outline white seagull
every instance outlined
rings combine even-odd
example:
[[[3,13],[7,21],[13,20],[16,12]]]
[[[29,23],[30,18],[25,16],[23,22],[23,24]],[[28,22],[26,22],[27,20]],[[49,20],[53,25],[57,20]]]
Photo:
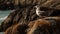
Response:
[[[36,10],[36,14],[39,16],[41,16],[42,13],[46,11],[41,11],[40,8],[40,6],[35,6]]]

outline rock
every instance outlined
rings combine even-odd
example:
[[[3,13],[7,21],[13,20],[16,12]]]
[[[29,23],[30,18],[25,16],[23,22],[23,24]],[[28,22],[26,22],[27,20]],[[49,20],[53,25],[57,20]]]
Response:
[[[59,30],[60,26],[57,24],[60,24],[59,22],[60,20],[58,19],[54,19],[56,20],[56,24],[55,22],[50,23],[52,22],[47,20],[41,19],[33,21],[28,24],[29,28],[28,29],[27,34],[58,34],[56,33],[60,34],[59,31],[60,33],[60,28]],[[55,23],[54,24],[54,25],[51,24]],[[57,18],[56,16],[55,18]],[[51,17],[50,16],[50,18],[51,18]]]
[[[19,23],[15,25],[8,28],[5,32],[5,34],[26,34],[25,30],[29,27],[28,26],[24,24]]]
[[[59,26],[60,23],[59,23],[60,22],[60,19],[57,18],[60,18],[60,17],[49,17],[49,18],[52,18],[55,19],[56,21],[54,22],[53,23],[51,22],[52,21],[46,20],[47,18],[44,18],[44,19],[38,19],[38,20],[34,20],[34,21],[29,22],[29,24],[27,25],[22,23],[18,23],[18,24],[13,25],[12,27],[10,27],[5,31],[5,34],[60,34],[60,29],[59,28],[60,28],[60,26]],[[52,25],[54,23],[54,25]],[[56,22],[56,23],[55,23]]]
[[[0,25],[0,30],[1,32],[5,32],[5,34],[60,34],[59,32],[60,32],[60,19],[58,18],[60,16],[60,12],[59,12],[60,11],[58,8],[55,9],[55,7],[53,7],[51,8],[50,3],[52,2],[54,4],[53,6],[55,6],[56,5],[58,7],[56,4],[58,4],[58,6],[60,1],[57,0],[57,1],[53,1],[53,0],[50,1],[50,0],[48,0],[46,1],[46,0],[43,0],[41,1],[41,0],[22,0],[22,1],[21,0],[11,0],[11,2],[10,1],[8,2],[8,1],[1,1],[1,4],[5,7],[4,5],[6,4],[7,5],[9,4],[12,3],[13,6],[14,7],[14,11],[13,11],[9,14],[9,16],[7,17],[7,19],[4,20],[3,22],[1,23],[1,25]],[[51,17],[51,18],[48,18],[48,16],[46,16],[45,17],[40,19],[40,17],[36,15],[36,8],[35,7],[36,5],[42,6],[40,7],[41,9],[40,10],[45,10],[46,9],[47,11],[50,12],[50,10],[52,9],[53,13],[49,17]],[[52,18],[54,19],[53,22],[49,20]],[[56,21],[56,25],[54,26],[52,24],[55,24]],[[53,2],[59,2],[55,4]],[[57,16],[57,19],[55,17]],[[3,4],[2,2],[4,2]],[[40,2],[42,3],[40,4]],[[48,5],[46,6],[46,5]],[[46,8],[44,9],[44,8]],[[49,4],[49,5],[48,4]],[[9,5],[10,6],[10,5]]]
[[[7,19],[3,21],[1,25],[2,27],[3,29],[4,27],[3,31],[4,31],[9,27],[15,24],[19,23],[28,24],[28,22],[33,21],[39,18],[35,13],[35,8],[32,6],[28,6],[30,7],[23,8],[19,8],[14,11],[11,13],[10,14],[7,18]]]
[[[8,28],[4,33],[5,34],[12,34],[13,26],[12,26]]]
[[[4,9],[2,10],[14,9],[20,7],[26,7],[32,5],[30,6],[36,5],[34,6],[39,5],[43,7],[51,8],[56,9],[60,9],[60,0],[55,1],[57,0],[8,0],[10,1],[6,0],[0,0],[1,4],[0,2],[1,6],[0,4],[0,10]]]

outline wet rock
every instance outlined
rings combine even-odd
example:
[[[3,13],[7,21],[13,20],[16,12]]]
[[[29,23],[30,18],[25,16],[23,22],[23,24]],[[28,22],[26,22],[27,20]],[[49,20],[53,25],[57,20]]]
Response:
[[[8,28],[5,32],[5,34],[26,34],[26,31],[25,30],[29,27],[27,25],[20,23],[17,24],[13,26]]]
[[[23,9],[19,8],[17,9],[11,13],[10,14],[7,18],[7,19],[3,21],[1,25],[2,27],[3,29],[4,27],[3,31],[4,31],[9,27],[15,24],[19,23],[28,24],[28,22],[33,21],[39,18],[36,14],[35,11],[34,7],[32,6],[30,6],[26,8],[21,8]]]
[[[26,25],[27,24],[19,23],[12,26],[12,27],[9,27],[5,32],[5,34],[60,34],[60,29],[59,30],[60,26],[59,25],[60,23],[59,22],[60,22],[60,19],[59,19],[60,17],[49,17],[48,19],[51,18],[55,19],[56,21],[54,22],[53,23],[50,20],[46,20],[47,18],[44,18],[44,19],[38,19],[38,20],[30,21],[29,24]],[[50,24],[52,24],[55,23],[55,26]],[[55,22],[56,22],[56,23]]]
[[[57,9],[60,9],[60,0],[55,1],[57,0],[53,1],[55,0],[0,0],[0,10],[4,9],[2,10],[14,9],[20,7],[26,7],[32,5],[30,6],[36,5],[34,6],[39,5],[41,5],[39,6],[45,7]]]
[[[59,29],[60,27],[59,27],[58,23],[60,24],[59,22],[60,21],[59,19],[55,19],[56,21],[52,23],[51,23],[51,21],[48,20],[40,19],[39,20],[36,20],[31,22],[28,25],[29,27],[27,31],[27,34],[57,34],[57,33],[60,34],[59,32],[60,32],[60,29]],[[54,25],[51,24],[55,23]],[[50,17],[51,18],[51,17]],[[57,18],[57,17],[56,18]],[[56,22],[56,23],[55,22]],[[54,26],[55,25],[55,26]]]
[[[58,18],[60,16],[60,12],[59,12],[60,10],[58,8],[55,9],[55,7],[57,6],[57,7],[59,6],[59,3],[60,1],[57,0],[57,1],[54,1],[52,0],[50,1],[50,0],[48,0],[46,1],[46,0],[42,0],[41,2],[40,0],[23,0],[21,1],[21,0],[11,0],[11,2],[10,1],[8,3],[6,3],[7,1],[1,1],[1,4],[5,7],[4,4],[8,5],[8,4],[11,4],[12,3],[13,6],[14,8],[14,11],[11,12],[10,15],[7,17],[7,19],[4,20],[1,24],[0,26],[0,31],[5,32],[5,34],[60,34],[59,32],[60,32],[60,19]],[[43,10],[45,8],[48,12],[51,12],[49,11],[50,10],[52,9],[53,10],[53,13],[51,14],[51,16],[49,16],[50,17],[54,16],[55,17],[57,16],[57,18],[52,18],[55,19],[55,20],[53,20],[54,22],[51,23],[51,21],[49,21],[50,18],[48,18],[48,16],[45,17],[45,18],[42,18],[40,19],[40,17],[38,15],[36,15],[36,8],[35,7],[36,5],[42,6],[40,7],[41,9],[40,10]],[[56,26],[51,25],[52,23],[55,24],[56,21]],[[56,4],[53,3],[53,2],[57,2]],[[50,4],[53,3],[54,5]],[[5,2],[2,4],[2,2]],[[42,3],[40,4],[40,2]],[[45,18],[47,18],[46,20]],[[46,5],[48,5],[46,6]],[[52,5],[50,6],[50,5]],[[55,6],[55,5],[57,5]],[[52,6],[52,8],[51,7]],[[58,12],[56,13],[56,12]],[[55,20],[57,20],[55,21]],[[58,4],[58,5],[57,4]],[[10,5],[9,5],[10,6]],[[54,6],[54,7],[53,6]],[[42,7],[42,8],[41,7]],[[58,9],[58,10],[57,9]],[[59,14],[58,13],[59,13]],[[57,14],[58,14],[58,15]],[[55,15],[55,16],[54,15]],[[48,19],[48,20],[47,19]]]

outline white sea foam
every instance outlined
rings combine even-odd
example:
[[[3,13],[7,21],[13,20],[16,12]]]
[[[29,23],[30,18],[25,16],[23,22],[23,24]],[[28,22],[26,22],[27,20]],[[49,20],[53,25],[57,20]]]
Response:
[[[0,32],[0,34],[4,34],[4,32]]]
[[[0,20],[4,20],[8,17],[6,16],[1,18],[0,19]]]

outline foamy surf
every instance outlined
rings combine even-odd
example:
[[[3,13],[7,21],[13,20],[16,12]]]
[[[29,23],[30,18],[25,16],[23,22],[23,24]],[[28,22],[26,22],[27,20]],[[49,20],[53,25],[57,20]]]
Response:
[[[8,17],[6,16],[2,18],[0,18],[0,20],[4,20]]]

